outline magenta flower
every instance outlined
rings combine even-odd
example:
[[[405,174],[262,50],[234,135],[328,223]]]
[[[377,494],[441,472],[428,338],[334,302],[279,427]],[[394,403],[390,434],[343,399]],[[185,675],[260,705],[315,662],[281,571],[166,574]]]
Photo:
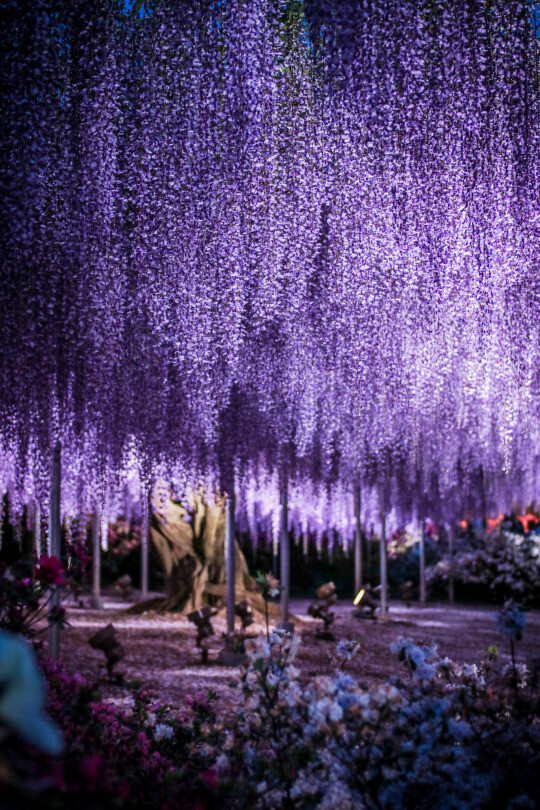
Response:
[[[44,586],[65,584],[64,573],[62,564],[56,556],[47,557],[46,555],[42,555],[39,562],[35,570],[35,577]]]

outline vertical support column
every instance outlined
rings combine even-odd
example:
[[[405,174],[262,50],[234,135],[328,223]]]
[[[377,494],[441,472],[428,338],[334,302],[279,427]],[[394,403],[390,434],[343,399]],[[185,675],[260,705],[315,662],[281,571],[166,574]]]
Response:
[[[141,601],[148,599],[148,587],[149,537],[149,529],[151,502],[151,496],[149,494],[143,498],[142,520],[141,527]]]
[[[425,607],[426,601],[426,590],[425,567],[425,541],[426,519],[422,518],[420,545],[419,565],[420,593],[420,604]]]
[[[380,606],[380,612],[382,617],[385,617],[388,612],[388,592],[387,569],[386,531],[386,515],[383,510],[381,513],[381,528],[380,551],[380,577],[381,581]]]
[[[452,524],[449,528],[449,570],[448,593],[449,602],[452,604],[454,603],[454,527]]]
[[[39,560],[41,553],[41,511],[39,503],[36,501],[34,505],[33,526],[33,540],[34,552]]]
[[[61,446],[58,440],[53,451],[51,476],[48,550],[49,556],[55,556],[60,560],[61,552],[61,522],[60,518],[61,474]],[[58,610],[60,602],[59,597],[58,585],[52,585],[53,592],[49,604],[48,651],[49,656],[55,660],[59,658],[60,638],[60,626],[58,622],[53,620]]]
[[[288,481],[287,474],[283,473],[281,480],[280,493],[280,501],[281,505],[280,518],[280,570],[281,598],[281,626],[286,629],[290,629],[289,624],[290,574],[290,541],[288,527]]]
[[[101,610],[103,607],[103,601],[101,597],[101,518],[99,510],[96,507],[92,521],[92,580],[93,587],[92,598],[90,601],[92,608]]]
[[[232,640],[234,632],[235,616],[235,558],[236,554],[235,543],[235,489],[234,474],[231,475],[230,491],[227,498],[226,507],[225,550],[226,578],[226,610],[227,632],[227,647],[232,650]]]
[[[22,554],[22,516],[18,513],[15,517],[15,525],[14,530],[16,543],[19,550]]]
[[[278,571],[279,544],[279,540],[275,536],[274,531],[272,537],[272,572],[273,576],[277,579],[279,578]]]
[[[355,519],[355,597],[362,588],[363,582],[362,549],[361,516],[361,489],[358,484],[355,488],[354,497]]]

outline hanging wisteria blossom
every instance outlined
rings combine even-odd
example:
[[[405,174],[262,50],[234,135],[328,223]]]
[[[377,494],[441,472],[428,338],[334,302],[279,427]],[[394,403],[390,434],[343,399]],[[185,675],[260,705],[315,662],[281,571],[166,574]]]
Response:
[[[131,490],[148,488],[156,477],[185,482],[210,481],[226,489],[233,470],[246,480],[283,470],[300,487],[334,487],[344,534],[349,520],[344,498],[360,483],[404,519],[414,513],[452,517],[464,509],[480,513],[538,499],[540,466],[540,122],[539,51],[532,4],[526,0],[223,0],[165,0],[132,13],[123,1],[20,0],[0,10],[0,318],[0,484],[16,511],[31,500],[45,504],[51,447],[62,440],[64,511],[76,514],[100,506],[111,514],[139,501]]]

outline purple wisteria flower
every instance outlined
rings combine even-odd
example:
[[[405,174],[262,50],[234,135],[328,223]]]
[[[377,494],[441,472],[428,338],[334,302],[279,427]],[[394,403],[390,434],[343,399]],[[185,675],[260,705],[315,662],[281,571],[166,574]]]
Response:
[[[431,513],[438,520],[499,511],[511,501],[534,502],[540,464],[538,373],[540,357],[540,97],[535,36],[528,0],[403,0],[190,1],[181,15],[176,1],[162,0],[141,17],[128,19],[125,2],[80,3],[38,0],[9,6],[2,16],[0,42],[0,492],[9,491],[10,510],[19,516],[30,503],[47,508],[51,445],[62,440],[62,513],[87,515],[99,502],[104,520],[119,513],[126,501],[136,510],[156,479],[180,485],[201,480],[224,491],[231,468],[242,470],[243,481],[287,470],[291,484],[309,482],[318,491],[365,489],[365,503],[374,491],[401,517]],[[331,495],[343,524],[348,506]]]

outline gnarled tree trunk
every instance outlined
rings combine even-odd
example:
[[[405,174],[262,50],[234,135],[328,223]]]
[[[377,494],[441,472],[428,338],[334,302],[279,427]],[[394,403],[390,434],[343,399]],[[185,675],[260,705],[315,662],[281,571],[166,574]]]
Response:
[[[200,492],[190,495],[188,510],[179,503],[169,499],[153,514],[150,531],[151,538],[161,560],[165,573],[166,597],[148,600],[133,607],[132,612],[140,612],[150,609],[167,611],[173,610],[187,613],[207,604],[215,604],[226,580],[225,557],[225,515],[224,502],[208,503]],[[237,542],[236,543],[235,587],[238,595],[255,591],[255,584],[249,573],[245,558]]]

